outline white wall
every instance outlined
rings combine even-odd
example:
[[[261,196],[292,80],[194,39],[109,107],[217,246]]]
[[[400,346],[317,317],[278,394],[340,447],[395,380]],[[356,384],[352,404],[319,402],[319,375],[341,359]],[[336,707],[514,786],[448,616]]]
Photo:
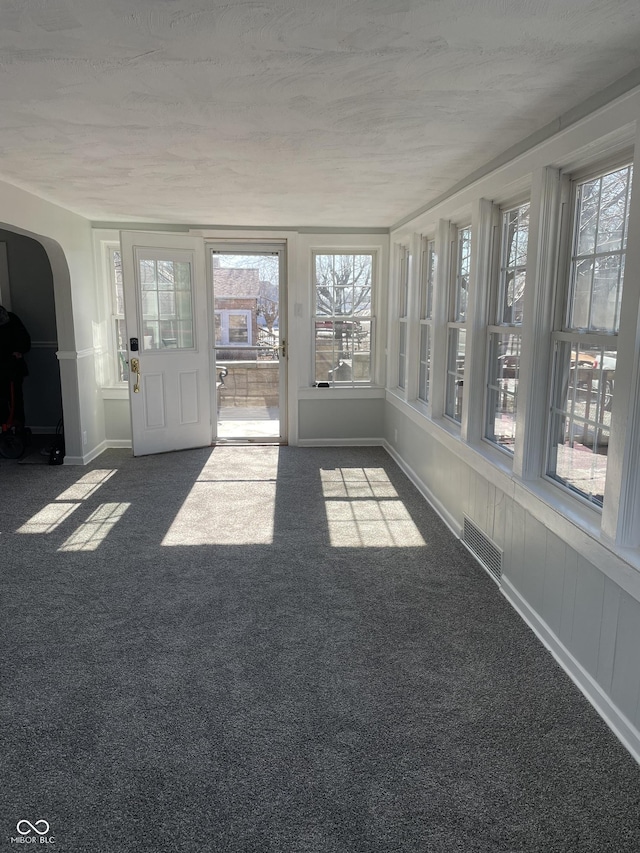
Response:
[[[287,321],[288,379],[287,386],[288,436],[290,444],[350,443],[381,443],[383,433],[386,307],[389,235],[383,233],[359,232],[350,233],[340,232],[257,231],[236,228],[192,232],[201,234],[206,242],[237,240],[285,242],[287,271]],[[317,250],[336,251],[375,251],[377,255],[377,291],[374,308],[377,345],[374,360],[374,387],[330,389],[315,389],[311,342],[313,335],[313,305],[312,252]],[[131,439],[130,412],[124,390],[109,387],[112,383],[105,381],[102,392],[105,416],[106,444],[119,447]],[[102,257],[102,244],[118,239],[118,231],[102,229],[94,231],[96,266],[102,292],[97,327],[101,342],[107,341],[108,301],[104,289],[107,285],[106,269]],[[98,354],[98,363],[104,375],[109,375],[102,356]],[[104,343],[96,349],[104,353]]]
[[[383,414],[382,400],[385,381],[385,358],[386,302],[389,240],[387,235],[366,233],[351,234],[335,233],[304,233],[296,236],[295,265],[289,286],[290,325],[290,338],[293,348],[290,352],[290,363],[295,395],[290,402],[298,408],[297,442],[301,444],[342,443],[369,443],[382,438]],[[371,388],[333,389],[313,387],[315,380],[311,345],[314,333],[314,272],[312,264],[312,252],[359,251],[377,252],[377,290],[374,294],[375,338],[377,342],[372,358],[373,380]]]
[[[527,413],[526,442],[513,459],[481,439],[485,352],[482,330],[486,299],[476,293],[468,321],[481,343],[466,354],[473,362],[465,372],[464,393],[469,401],[460,426],[440,415],[437,405],[430,411],[396,387],[388,386],[385,410],[385,437],[388,449],[458,536],[466,515],[503,551],[502,592],[529,623],[639,761],[640,750],[640,550],[628,536],[639,509],[637,494],[627,483],[639,481],[640,457],[636,425],[640,408],[640,382],[638,378],[640,270],[640,185],[636,174],[630,224],[624,296],[625,311],[618,340],[618,363],[624,363],[616,374],[612,436],[609,453],[608,482],[625,506],[620,514],[615,498],[600,512],[541,477],[549,376],[549,335],[545,335],[545,313],[553,302],[557,260],[544,258],[548,249],[553,256],[554,235],[545,194],[554,174],[601,162],[614,154],[632,149],[640,126],[640,90],[635,90],[578,122],[405,223],[391,234],[391,244],[418,246],[420,237],[446,233],[446,224],[472,219],[481,225],[484,200],[501,203],[530,196],[533,222],[542,223],[531,230],[518,410]],[[432,354],[435,390],[443,385],[443,346]],[[393,321],[390,325],[389,377],[394,377],[396,358]],[[389,301],[393,307],[396,294],[392,288]]]

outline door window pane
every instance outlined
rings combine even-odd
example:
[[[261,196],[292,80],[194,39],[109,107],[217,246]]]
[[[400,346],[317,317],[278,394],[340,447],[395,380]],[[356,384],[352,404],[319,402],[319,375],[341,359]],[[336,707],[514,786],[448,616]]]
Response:
[[[143,337],[142,345],[144,350],[181,349],[193,349],[194,342],[191,263],[169,260],[143,259],[139,261],[139,278],[141,294]]]

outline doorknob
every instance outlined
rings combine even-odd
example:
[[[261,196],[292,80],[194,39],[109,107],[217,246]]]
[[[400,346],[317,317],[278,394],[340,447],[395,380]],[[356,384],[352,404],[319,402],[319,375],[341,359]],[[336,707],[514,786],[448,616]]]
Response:
[[[272,349],[274,358],[278,358],[281,351],[283,359],[286,355],[286,342],[284,339],[278,344],[273,345]]]
[[[130,362],[131,372],[136,373],[136,381],[133,388],[134,393],[139,393],[140,389],[140,370],[139,359],[134,357]]]

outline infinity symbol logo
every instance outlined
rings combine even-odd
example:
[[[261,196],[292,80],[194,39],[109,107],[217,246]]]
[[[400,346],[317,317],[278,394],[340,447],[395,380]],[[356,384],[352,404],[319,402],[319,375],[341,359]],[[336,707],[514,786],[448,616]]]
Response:
[[[46,820],[42,819],[36,821],[35,825],[26,820],[20,820],[17,824],[16,828],[18,833],[22,835],[27,835],[31,832],[35,832],[39,835],[45,835],[49,832],[50,826]],[[25,829],[20,827],[24,826],[28,827]],[[44,828],[37,828],[40,826],[44,826]]]

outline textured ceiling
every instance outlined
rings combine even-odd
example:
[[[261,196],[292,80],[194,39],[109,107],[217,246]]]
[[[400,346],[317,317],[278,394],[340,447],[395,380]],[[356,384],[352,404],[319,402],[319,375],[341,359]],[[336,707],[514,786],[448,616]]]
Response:
[[[388,226],[440,195],[465,176],[566,111],[640,66],[640,2],[634,0],[275,0],[0,0],[0,177],[95,220],[244,225]]]

